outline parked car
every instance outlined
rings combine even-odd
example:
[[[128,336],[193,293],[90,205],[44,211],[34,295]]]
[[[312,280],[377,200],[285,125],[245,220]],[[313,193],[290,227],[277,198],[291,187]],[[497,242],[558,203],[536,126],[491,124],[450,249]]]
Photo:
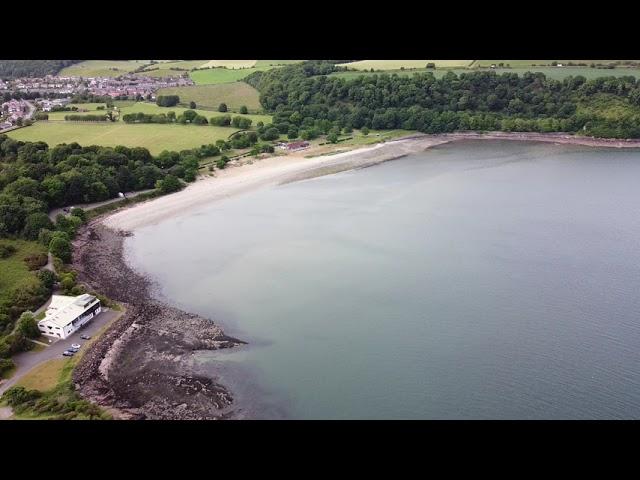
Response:
[[[91,336],[87,335],[81,335],[81,339],[86,340],[92,339],[91,338]]]
[[[80,350],[77,348],[73,348],[73,347],[68,350],[69,351],[75,353],[76,353]]]
[[[81,347],[81,345],[76,343],[75,343],[70,346],[74,349],[80,349]]]
[[[75,352],[67,350],[62,353],[63,356],[74,356],[75,354]]]

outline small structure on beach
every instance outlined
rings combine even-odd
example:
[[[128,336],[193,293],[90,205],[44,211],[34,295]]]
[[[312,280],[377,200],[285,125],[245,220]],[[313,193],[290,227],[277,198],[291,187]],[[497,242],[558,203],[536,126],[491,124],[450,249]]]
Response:
[[[285,149],[289,151],[295,151],[304,149],[308,148],[310,144],[309,143],[308,141],[299,141],[295,142],[291,142],[287,144],[283,144]]]
[[[84,294],[76,297],[59,295],[52,295],[51,302],[45,313],[45,319],[38,321],[38,328],[43,335],[65,339],[96,316],[101,312],[101,301],[94,296],[89,294]]]

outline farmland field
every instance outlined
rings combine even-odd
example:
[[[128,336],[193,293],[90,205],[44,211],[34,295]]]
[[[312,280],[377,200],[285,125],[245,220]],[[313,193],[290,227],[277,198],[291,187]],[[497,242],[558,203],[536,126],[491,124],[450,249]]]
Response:
[[[398,70],[403,67],[406,68],[425,68],[428,63],[434,63],[437,68],[453,68],[457,67],[462,68],[470,66],[474,60],[362,60],[354,62],[339,65],[341,66],[345,66],[351,69],[362,70],[368,70],[372,68],[375,70]]]
[[[136,69],[137,68],[148,63],[148,61],[140,60],[121,61],[113,60],[88,60],[77,64],[72,65],[63,69],[58,75],[63,77],[68,76],[97,77],[115,77]]]
[[[197,85],[202,85],[226,83],[233,82],[244,78],[254,72],[260,70],[268,70],[274,68],[273,66],[262,66],[264,67],[241,68],[237,69],[215,68],[190,72],[190,76]]]
[[[255,64],[256,67],[275,66],[287,65],[299,63],[303,62],[303,60],[257,60]]]
[[[570,62],[575,63],[584,63],[588,64],[592,63],[599,64],[606,64],[613,63],[615,60],[475,60],[472,67],[481,67],[483,66],[488,67],[493,64],[497,65],[500,63],[509,64],[512,68],[527,67],[534,65],[541,66],[539,65],[549,66],[553,62],[557,62],[565,65]]]
[[[260,110],[259,95],[258,91],[251,86],[243,82],[233,82],[229,83],[212,85],[202,85],[183,87],[174,87],[162,89],[158,91],[157,95],[180,95],[180,103],[187,103],[194,100],[199,108],[210,108],[217,109],[220,103],[224,102],[232,110],[238,110],[242,105],[246,105],[249,110],[254,112]]]
[[[527,68],[491,69],[499,74],[504,73],[515,73],[522,75],[527,72],[542,72],[549,78],[561,80],[569,76],[574,76],[581,75],[588,79],[610,76],[620,77],[630,75],[640,79],[640,69],[630,68],[600,69],[585,67],[531,67]],[[383,73],[387,74],[410,75],[417,73],[421,73],[432,72],[436,78],[440,78],[451,71],[459,75],[464,73],[468,73],[480,71],[489,71],[489,69],[442,69],[438,70],[424,69],[416,69],[412,70],[391,70],[383,72],[363,72],[352,71],[331,73],[330,75],[346,79],[350,79],[365,75],[379,75]]]
[[[235,69],[250,68],[255,66],[257,60],[209,60],[200,65],[201,68],[220,67],[231,69]]]
[[[154,156],[165,150],[178,150],[189,149],[214,142],[219,139],[226,139],[237,130],[233,128],[226,127],[167,124],[127,124],[121,122],[101,124],[74,122],[36,122],[34,125],[9,132],[9,136],[17,140],[26,141],[42,141],[52,146],[64,143],[76,142],[83,146],[88,145],[143,147],[148,149]]]

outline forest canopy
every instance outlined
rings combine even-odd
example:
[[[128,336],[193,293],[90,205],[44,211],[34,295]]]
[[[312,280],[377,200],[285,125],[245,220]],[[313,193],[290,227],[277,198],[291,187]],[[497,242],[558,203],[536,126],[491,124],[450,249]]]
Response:
[[[441,133],[459,130],[490,130],[556,132],[576,132],[601,137],[640,138],[640,83],[632,76],[604,77],[588,80],[583,76],[568,77],[562,80],[549,79],[541,72],[528,72],[523,75],[482,71],[457,74],[450,72],[437,79],[432,72],[418,73],[408,76],[393,74],[365,75],[351,79],[328,76],[341,67],[325,61],[309,61],[303,63],[251,74],[244,80],[260,91],[260,101],[265,110],[274,113],[274,126],[283,133],[291,127],[305,129],[325,120],[336,128],[404,129],[432,133]]]

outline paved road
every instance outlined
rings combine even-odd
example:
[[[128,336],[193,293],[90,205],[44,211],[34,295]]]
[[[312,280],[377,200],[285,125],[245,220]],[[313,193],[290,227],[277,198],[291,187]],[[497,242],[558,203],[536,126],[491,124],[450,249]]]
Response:
[[[82,345],[86,342],[79,337],[84,334],[94,336],[104,326],[118,317],[122,312],[109,309],[104,311],[92,320],[84,327],[66,339],[56,340],[52,339],[53,343],[41,351],[37,352],[22,352],[11,357],[16,364],[17,368],[12,377],[0,384],[0,395],[6,390],[12,386],[33,368],[42,363],[55,358],[62,358],[62,352],[68,349],[74,343],[78,343]]]
[[[83,204],[76,204],[72,206],[86,210],[90,210],[106,205],[124,200],[119,197],[100,202],[91,203]],[[152,192],[155,189],[147,189],[134,192],[129,192],[125,193],[126,198],[132,198],[143,193]],[[63,213],[63,208],[57,208],[49,211],[49,216],[52,221],[55,221],[56,216],[61,213]],[[70,206],[65,208],[70,208]]]

